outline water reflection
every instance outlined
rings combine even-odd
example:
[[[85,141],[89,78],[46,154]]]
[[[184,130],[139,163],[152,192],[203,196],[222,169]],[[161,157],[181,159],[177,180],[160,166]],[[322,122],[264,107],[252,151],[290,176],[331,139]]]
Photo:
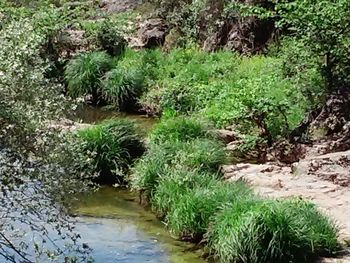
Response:
[[[89,244],[93,249],[93,256],[97,262],[105,263],[114,262],[139,262],[202,263],[205,261],[200,257],[201,251],[189,252],[193,245],[173,239],[165,229],[163,224],[149,211],[138,205],[135,201],[136,197],[127,191],[122,191],[107,187],[89,196],[84,196],[76,211],[80,216],[77,230],[81,233],[83,242]]]

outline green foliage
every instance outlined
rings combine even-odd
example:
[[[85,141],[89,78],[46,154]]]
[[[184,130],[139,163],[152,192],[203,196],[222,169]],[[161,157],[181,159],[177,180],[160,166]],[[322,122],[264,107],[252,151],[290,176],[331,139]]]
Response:
[[[127,43],[122,34],[114,25],[110,20],[104,20],[99,29],[97,32],[97,41],[100,47],[108,53],[109,55],[114,56],[121,56],[124,52],[127,45]]]
[[[198,138],[202,138],[209,137],[209,132],[208,134],[207,128],[202,122],[194,118],[187,117],[183,116],[179,116],[179,117],[164,119],[158,124],[156,126],[153,130],[150,136],[150,140],[154,143],[158,143],[173,141],[180,141],[184,142]]]
[[[294,89],[301,93],[310,103],[310,106],[317,105],[321,103],[325,95],[326,91],[324,87],[324,79],[319,69],[319,58],[313,55],[312,51],[302,42],[290,37],[284,37],[279,46],[278,50],[274,52],[270,52],[274,56],[280,57],[283,62],[282,69],[283,75],[287,77],[294,85]]]
[[[207,230],[209,223],[219,210],[221,205],[229,204],[233,204],[240,201],[240,200],[248,197],[250,192],[246,186],[240,183],[233,184],[213,180],[203,187],[197,187],[192,190],[187,189],[186,193],[179,196],[175,203],[174,202],[165,220],[171,232],[182,237],[197,240],[202,237]]]
[[[345,0],[334,1],[330,0],[319,1],[315,2],[311,0],[293,0],[295,1],[276,3],[277,14],[281,18],[278,25],[287,27],[291,30],[299,41],[309,48],[313,56],[319,59],[318,70],[322,73],[326,80],[327,89],[331,89],[343,84],[349,84],[349,80],[350,66],[349,61],[350,51],[350,19],[349,15],[350,9],[350,5],[349,1]]]
[[[219,176],[215,174],[205,173],[201,172],[200,170],[191,168],[191,169],[181,165],[174,165],[163,170],[162,176],[159,177],[159,181],[155,192],[152,198],[152,207],[155,212],[159,215],[164,216],[175,207],[179,199],[179,197],[185,194],[195,188],[201,187],[205,187],[209,185],[213,184],[214,180]]]
[[[81,151],[93,160],[96,172],[101,174],[99,180],[103,183],[109,183],[115,181],[119,181],[119,183],[123,183],[124,177],[130,164],[132,164],[134,160],[142,155],[144,151],[144,147],[142,142],[140,136],[136,134],[135,128],[133,123],[125,120],[115,119],[78,131],[78,136],[81,140]]]
[[[153,194],[154,190],[157,186],[159,178],[164,172],[165,168],[170,165],[173,159],[176,154],[178,149],[182,147],[179,143],[168,143],[170,144],[153,145],[143,157],[137,161],[131,171],[130,180],[130,184],[133,189],[144,193],[145,197],[149,200]]]
[[[95,51],[81,54],[76,57],[69,62],[66,67],[65,73],[65,77],[67,81],[69,94],[74,97],[78,97],[84,95],[90,94],[94,95],[95,99],[98,97],[101,84],[101,79],[104,74],[111,68],[112,64],[111,58],[106,52]]]
[[[223,145],[219,142],[215,140],[207,139],[196,139],[187,143],[183,144],[183,148],[178,150],[177,154],[175,157],[174,164],[179,163],[191,168],[197,168],[203,171],[213,172],[217,172],[222,164],[224,164],[226,160],[226,156],[225,151]]]
[[[172,167],[178,165],[182,166],[185,168],[199,170],[203,172],[216,172],[219,170],[219,166],[225,162],[226,156],[223,147],[218,142],[207,139],[197,139],[192,141],[184,142],[169,141],[156,145],[153,144],[146,155],[141,158],[135,165],[132,170],[132,174],[130,178],[130,182],[133,189],[144,192],[145,196],[149,198],[153,195],[155,187],[157,187],[159,178],[163,176],[167,167]]]
[[[101,92],[106,101],[110,103],[120,110],[125,110],[135,105],[137,99],[142,92],[143,86],[143,78],[142,73],[137,70],[130,70],[121,68],[117,67],[106,73],[102,81]]]
[[[286,76],[282,60],[275,57],[256,56],[251,58],[241,58],[229,52],[221,51],[209,54],[194,48],[172,50],[169,54],[165,54],[162,61],[156,63],[156,78],[151,82],[147,82],[149,86],[148,90],[139,101],[144,108],[161,112],[167,109],[177,112],[189,114],[194,113],[202,119],[213,122],[216,127],[225,127],[234,123],[242,134],[250,133],[260,137],[259,130],[265,130],[273,138],[286,134],[299,124],[307,110],[320,100],[318,90],[320,79],[312,70],[308,71],[313,78],[303,82],[297,74]],[[314,96],[313,101],[304,95],[308,92]],[[148,68],[153,68],[151,64],[147,63]],[[154,55],[155,60],[159,57]],[[299,85],[304,82],[304,86]]]
[[[207,238],[210,247],[220,261],[225,263],[236,262],[250,262],[254,263],[275,262],[309,262],[319,255],[328,255],[338,250],[337,235],[337,231],[332,222],[327,218],[318,212],[314,205],[305,201],[291,199],[293,200],[275,201],[249,200],[245,202],[238,202],[232,205],[226,206],[215,218],[208,231]]]

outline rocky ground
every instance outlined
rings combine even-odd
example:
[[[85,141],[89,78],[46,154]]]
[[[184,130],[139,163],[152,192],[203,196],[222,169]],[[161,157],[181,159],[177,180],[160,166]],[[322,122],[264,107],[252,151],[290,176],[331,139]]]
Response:
[[[109,13],[118,13],[127,11],[132,9],[138,6],[138,5],[143,2],[140,0],[101,0],[99,4],[100,8],[105,11]]]

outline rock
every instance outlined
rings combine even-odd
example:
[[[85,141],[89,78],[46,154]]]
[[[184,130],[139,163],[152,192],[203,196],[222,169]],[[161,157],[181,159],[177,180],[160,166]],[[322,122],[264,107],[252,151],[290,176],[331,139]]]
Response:
[[[227,144],[231,143],[232,142],[237,141],[239,139],[239,135],[235,132],[230,130],[222,129],[218,130],[215,130],[215,133],[219,138],[220,139]]]
[[[285,140],[283,140],[276,142],[268,151],[269,155],[268,160],[271,161],[276,161],[281,162],[287,164],[291,164],[297,162],[301,159],[305,157],[306,153],[306,149],[305,145],[296,143],[291,143]]]
[[[164,44],[165,38],[169,31],[169,27],[168,26],[164,20],[159,18],[154,18],[156,19],[151,19],[147,20],[140,24],[140,26],[138,32],[138,36],[139,42],[141,46],[140,47],[150,48],[154,47],[161,46]]]
[[[89,44],[88,40],[84,37],[85,31],[72,28],[68,28],[61,30],[54,35],[51,40],[51,53],[56,55],[61,58],[68,59],[72,58],[76,54],[79,52],[85,51],[89,49]]]
[[[142,3],[142,0],[101,0],[99,4],[99,7],[104,11],[110,13],[119,13],[134,9],[136,7]]]
[[[77,130],[86,128],[91,127],[91,124],[81,123],[75,122],[71,120],[63,118],[57,121],[52,121],[48,124],[48,128],[51,129],[56,129],[61,130],[67,132],[72,132]]]
[[[299,176],[302,175],[313,175],[318,177],[324,180],[333,182],[334,184],[346,187],[350,186],[350,151],[346,151],[344,152],[338,152],[314,157],[310,157],[301,161],[298,163],[293,164],[292,169],[294,174]]]
[[[163,46],[163,51],[165,51],[167,52],[175,48],[180,46],[181,39],[182,37],[181,32],[176,28],[174,28],[169,31],[170,32],[166,35],[165,40]]]

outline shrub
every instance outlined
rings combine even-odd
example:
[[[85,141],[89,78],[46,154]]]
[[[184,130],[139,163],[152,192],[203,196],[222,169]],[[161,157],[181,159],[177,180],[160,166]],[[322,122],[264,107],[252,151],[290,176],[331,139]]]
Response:
[[[314,257],[335,252],[338,248],[336,229],[333,225],[327,218],[317,211],[316,207],[313,204],[300,200],[295,199],[283,201],[252,201],[236,203],[227,207],[215,217],[213,222],[209,229],[207,236],[209,246],[221,262],[247,262],[252,263],[277,262],[309,262]]]
[[[110,55],[113,56],[117,56],[115,57],[121,56],[124,52],[126,48],[127,44],[127,42],[124,38],[121,33],[110,20],[105,20],[99,27],[98,31],[97,32],[97,40],[100,47]]]
[[[141,94],[143,87],[143,80],[142,73],[137,70],[126,70],[117,66],[106,74],[102,82],[101,89],[104,98],[110,103],[120,110],[127,110],[132,109],[135,105],[137,97]]]
[[[179,117],[163,119],[159,124],[155,127],[150,136],[150,140],[154,143],[161,143],[169,141],[181,141],[185,142],[194,139],[199,138],[203,138],[208,137],[208,133],[206,128],[204,124],[196,119],[191,117],[179,116]]]
[[[100,79],[107,71],[111,69],[112,63],[110,56],[104,52],[96,51],[94,52],[84,53],[79,55],[68,63],[65,70],[65,78],[68,84],[68,91],[70,95],[74,97],[78,97],[84,95],[89,94],[93,95],[95,102],[99,96],[99,89],[101,84]]]
[[[219,181],[212,179],[213,180],[203,187],[197,187],[188,191],[179,197],[166,217],[166,222],[171,232],[183,238],[194,240],[199,240],[206,232],[210,221],[215,214],[220,210],[220,206],[239,202],[243,199],[247,198],[250,194],[250,190],[242,183],[237,183],[233,184]]]
[[[135,128],[133,123],[125,120],[119,120],[112,120],[78,131],[78,137],[82,140],[81,150],[93,159],[96,171],[100,174],[99,182],[104,183],[112,183],[116,181],[123,183],[129,165],[133,163],[134,160],[142,155],[144,151],[144,147],[140,137],[136,133]]]

